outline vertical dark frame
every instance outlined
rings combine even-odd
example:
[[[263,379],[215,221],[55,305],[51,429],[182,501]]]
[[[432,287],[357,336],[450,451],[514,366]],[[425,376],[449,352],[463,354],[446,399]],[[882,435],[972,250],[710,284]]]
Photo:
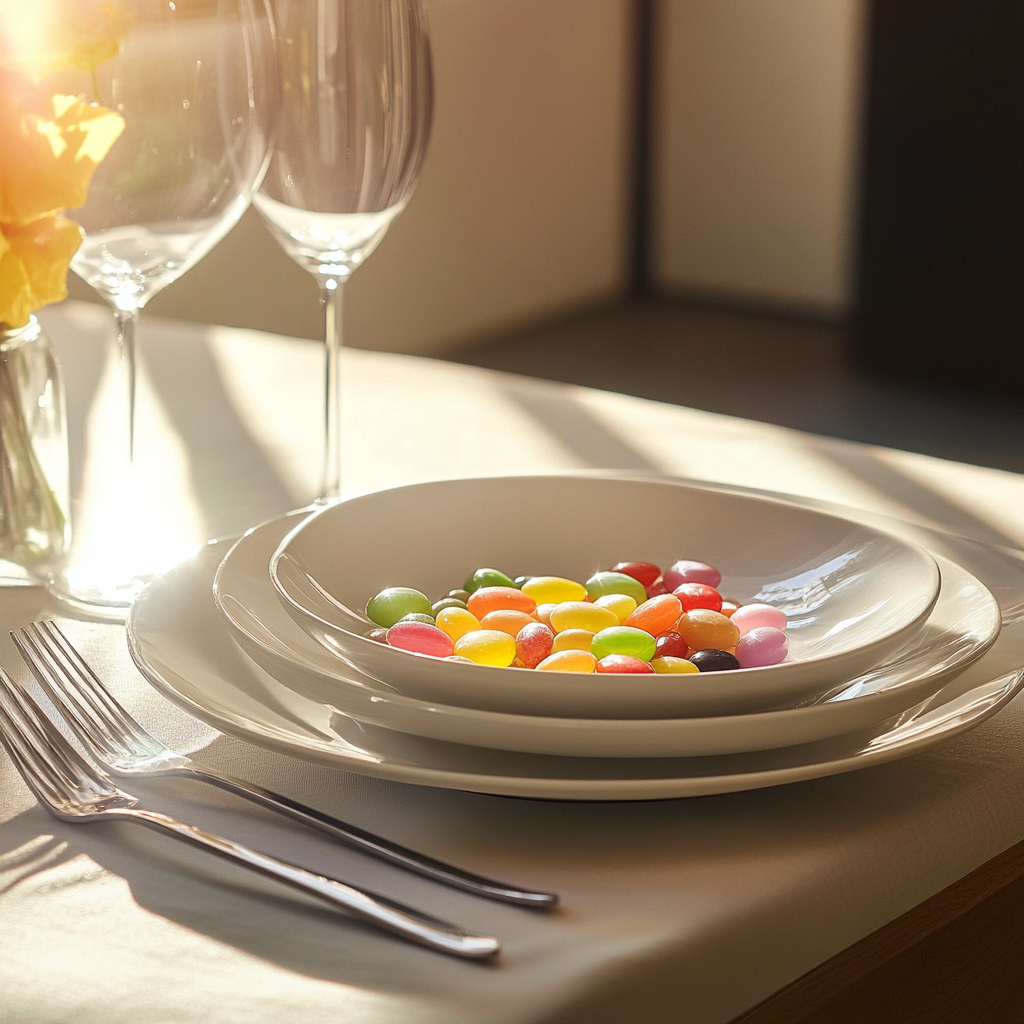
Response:
[[[1024,394],[1024,2],[1020,0],[872,0],[862,152],[861,207],[854,334],[855,356],[862,367],[901,376]]]

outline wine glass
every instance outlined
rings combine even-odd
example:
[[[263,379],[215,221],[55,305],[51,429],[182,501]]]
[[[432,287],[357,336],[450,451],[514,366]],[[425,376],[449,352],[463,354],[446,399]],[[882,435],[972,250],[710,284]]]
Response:
[[[163,568],[171,552],[159,550],[161,538],[148,531],[133,466],[135,443],[135,332],[140,311],[152,297],[196,264],[238,221],[265,173],[276,114],[276,61],[272,15],[264,0],[118,0],[118,53],[90,72],[69,72],[62,87],[122,114],[125,130],[95,172],[85,205],[69,214],[83,226],[87,235],[71,263],[72,269],[106,299],[114,309],[125,409],[114,425],[105,440],[104,509],[89,522],[76,523],[70,563],[51,585],[57,596],[95,614],[121,617],[149,573]]]
[[[254,204],[287,254],[316,277],[325,313],[326,368],[324,453],[321,502],[341,495],[339,364],[342,339],[343,284],[377,246],[410,198],[427,148],[432,114],[431,58],[425,16],[419,0],[274,0],[280,85],[280,119],[270,168]]]

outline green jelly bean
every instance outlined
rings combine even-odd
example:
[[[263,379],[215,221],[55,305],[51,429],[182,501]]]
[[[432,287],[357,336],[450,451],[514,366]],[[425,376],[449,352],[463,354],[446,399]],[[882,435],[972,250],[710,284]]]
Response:
[[[612,572],[599,572],[590,578],[586,584],[587,595],[593,600],[612,594],[621,594],[626,595],[634,599],[638,605],[643,604],[648,598],[644,586],[635,579],[622,573]]]
[[[392,587],[384,590],[368,601],[366,608],[366,614],[373,622],[388,629],[405,616],[414,613],[430,614],[431,602],[424,594],[414,589],[403,587]]]
[[[467,603],[470,596],[470,591],[463,589],[450,590],[447,596],[453,598],[460,600]]]
[[[624,626],[612,626],[595,633],[590,651],[598,661],[612,654],[631,656],[649,663],[656,651],[656,639],[650,634],[637,628]]]
[[[431,614],[435,617],[445,608],[454,607],[467,608],[466,600],[450,596],[441,599],[431,605]]]
[[[479,568],[465,581],[463,589],[471,593],[483,587],[515,587],[513,579],[498,570],[490,568]]]
[[[524,584],[528,582],[533,577],[527,576],[519,576],[515,578],[513,585],[517,588],[521,589]]]
[[[434,615],[426,613],[415,612],[404,615],[398,622],[417,622],[432,625],[436,625]]]

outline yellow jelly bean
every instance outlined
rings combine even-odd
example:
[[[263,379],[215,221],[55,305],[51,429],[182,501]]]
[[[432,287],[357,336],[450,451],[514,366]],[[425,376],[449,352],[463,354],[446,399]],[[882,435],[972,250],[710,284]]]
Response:
[[[607,608],[600,608],[593,604],[581,601],[559,603],[551,612],[550,623],[553,630],[558,633],[568,629],[584,629],[594,633],[606,628],[620,625],[616,614]]]
[[[475,630],[462,636],[454,645],[454,654],[468,659],[479,665],[498,667],[509,667],[516,657],[516,643],[514,638],[503,632],[496,630]]]
[[[634,598],[624,594],[609,594],[597,599],[593,602],[594,607],[609,609],[617,618],[620,625],[637,609],[637,603]]]
[[[537,669],[545,671],[562,671],[592,673],[596,670],[596,659],[588,652],[577,650],[564,650],[549,656],[538,664]]]
[[[556,634],[552,646],[551,653],[555,653],[570,650],[578,650],[590,652],[594,633],[584,629],[569,629]]]
[[[655,672],[663,674],[670,673],[688,673],[699,672],[698,667],[685,659],[677,657],[666,656],[653,658],[650,663]]]
[[[587,595],[586,588],[580,583],[564,578],[553,576],[539,576],[532,578],[521,586],[522,592],[533,598],[538,604],[551,603],[561,603],[569,601],[583,601]]]
[[[478,619],[466,609],[455,607],[449,607],[441,610],[436,616],[436,625],[454,641],[458,641],[463,636],[470,632],[480,630],[481,625]]]

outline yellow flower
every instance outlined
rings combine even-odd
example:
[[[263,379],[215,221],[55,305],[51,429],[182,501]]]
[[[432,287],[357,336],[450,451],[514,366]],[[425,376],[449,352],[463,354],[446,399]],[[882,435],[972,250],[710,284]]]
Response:
[[[74,68],[91,71],[118,52],[117,38],[129,27],[122,5],[114,0],[4,0],[0,13],[0,68],[15,71],[37,81],[55,72]]]
[[[119,115],[102,107],[85,103],[72,96],[51,95],[20,77],[0,71],[0,224],[24,225],[66,209],[73,209],[84,204],[89,182],[96,167],[122,132],[125,123]]]
[[[62,216],[48,216],[23,226],[0,224],[0,323],[19,328],[27,323],[32,312],[47,304],[63,300],[67,296],[66,279],[69,264],[83,237],[82,229],[74,222]]]

